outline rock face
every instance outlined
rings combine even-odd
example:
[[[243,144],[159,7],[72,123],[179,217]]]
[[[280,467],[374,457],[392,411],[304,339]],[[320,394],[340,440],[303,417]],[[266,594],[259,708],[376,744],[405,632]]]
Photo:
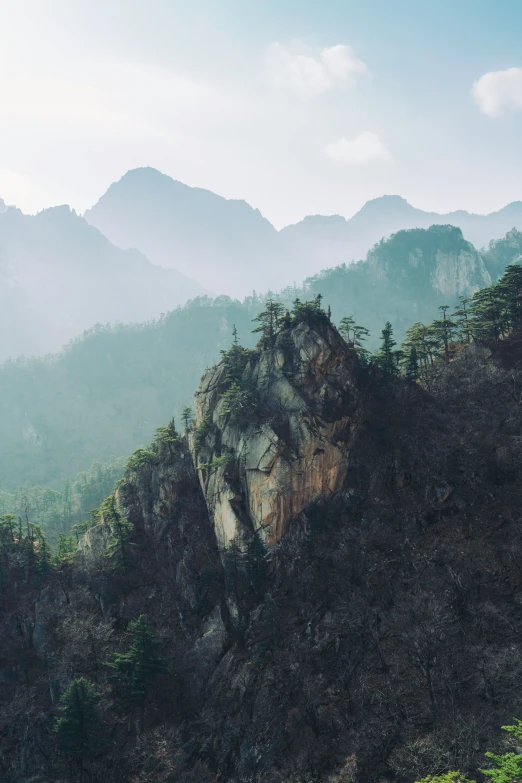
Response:
[[[427,230],[413,230],[398,232],[387,242],[380,242],[367,256],[368,263],[374,277],[388,280],[392,286],[399,285],[407,291],[412,301],[424,298],[429,290],[452,301],[462,295],[471,296],[478,290],[491,284],[491,278],[482,258],[472,244],[464,239],[460,229],[449,225],[433,225]]]
[[[267,543],[275,543],[284,535],[286,522],[317,496],[329,496],[341,489],[346,473],[350,439],[357,424],[360,395],[357,379],[358,361],[355,352],[349,348],[332,326],[324,325],[315,328],[303,323],[279,334],[272,349],[255,352],[245,366],[241,384],[255,395],[255,411],[239,421],[228,412],[223,394],[226,387],[226,365],[222,362],[206,373],[196,394],[196,432],[190,436],[190,447],[219,543],[225,547],[234,539],[243,540],[258,530]],[[204,429],[204,438],[198,435]]]

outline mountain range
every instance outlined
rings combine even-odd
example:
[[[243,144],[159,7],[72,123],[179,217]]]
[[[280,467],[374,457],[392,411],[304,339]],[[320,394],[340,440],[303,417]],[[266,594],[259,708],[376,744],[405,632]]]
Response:
[[[482,216],[462,211],[443,214],[416,209],[400,196],[383,196],[368,202],[353,217],[346,219],[340,216],[309,216],[300,222],[277,231],[261,213],[243,201],[225,199],[207,190],[189,187],[151,168],[141,168],[130,171],[110,187],[97,203],[85,213],[85,218],[119,247],[140,249],[153,263],[178,269],[216,293],[224,293],[241,298],[253,291],[275,290],[318,273],[323,269],[362,259],[374,244],[400,230],[414,228],[427,228],[434,224],[450,224],[461,229],[465,238],[480,249],[515,227],[522,230],[522,202],[513,202],[497,212]]]
[[[207,190],[189,187],[149,167],[129,171],[82,217],[66,206],[47,209],[31,217],[0,201],[0,360],[19,355],[41,355],[55,350],[97,323],[140,322],[155,318],[194,297],[210,292],[241,298],[256,292],[276,291],[311,278],[311,285],[324,268],[349,267],[382,239],[405,229],[426,228],[434,224],[449,224],[461,229],[464,238],[480,248],[522,224],[522,202],[515,202],[485,217],[461,211],[443,215],[417,210],[399,196],[384,196],[369,202],[352,218],[313,216],[279,231],[255,209],[244,201],[228,200]],[[375,285],[366,262],[363,271],[348,276],[360,294],[355,302],[350,292],[344,306],[367,313],[372,290],[374,302],[369,325],[373,330],[381,322],[380,303],[384,293],[384,277]],[[512,253],[508,247],[505,255],[498,246],[495,261],[489,250],[481,254],[486,264],[489,253],[493,277],[501,273]],[[415,274],[411,262],[394,252],[394,263],[406,264],[400,275]],[[401,318],[401,293],[396,291],[394,312]],[[387,281],[392,290],[398,275],[388,269]],[[426,291],[429,303],[434,290],[430,283]],[[332,301],[338,301],[339,291],[331,291]],[[448,274],[441,266],[440,275]]]
[[[154,318],[204,291],[202,287],[175,270],[154,266],[139,250],[122,250],[111,243],[96,229],[64,205],[45,210],[34,216],[23,215],[18,209],[9,208],[0,213],[0,361],[10,356],[41,354],[57,350],[66,342],[97,323],[143,321]]]

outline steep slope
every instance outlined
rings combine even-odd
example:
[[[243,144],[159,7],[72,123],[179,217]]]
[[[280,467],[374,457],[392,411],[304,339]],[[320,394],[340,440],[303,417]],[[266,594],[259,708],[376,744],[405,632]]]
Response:
[[[404,199],[398,196],[384,196],[368,202],[352,218],[346,219],[340,216],[323,217],[319,216],[308,217],[299,223],[285,228],[280,233],[291,262],[296,263],[300,259],[304,270],[312,276],[321,267],[353,262],[363,258],[371,247],[382,239],[401,230],[417,228],[428,228],[434,224],[448,224],[460,228],[465,238],[479,248],[484,247],[494,238],[502,236],[513,227],[522,228],[522,202],[513,202],[497,212],[486,215],[475,215],[462,210],[446,214],[427,212],[414,208]]]
[[[522,232],[512,229],[502,239],[491,241],[487,250],[482,253],[485,265],[489,272],[493,281],[496,282],[502,275],[506,267],[510,264],[522,262]]]
[[[319,442],[336,444],[335,421],[359,421],[339,446],[347,463],[336,488],[310,484],[298,514],[288,517],[285,496],[293,493],[293,473],[280,471],[272,490],[281,515],[271,521],[281,534],[267,538],[268,554],[260,547],[253,516],[228,549],[212,514],[215,486],[198,480],[186,437],[164,428],[150,449],[133,462],[100,519],[80,543],[74,565],[66,560],[47,577],[35,571],[17,541],[5,541],[1,552],[4,581],[0,619],[0,698],[6,707],[1,716],[0,767],[5,783],[69,783],[83,776],[96,781],[166,783],[320,780],[408,783],[453,767],[466,773],[484,764],[483,751],[499,747],[499,726],[521,711],[519,688],[522,660],[517,642],[520,624],[522,579],[520,411],[512,380],[522,374],[522,345],[515,341],[491,350],[472,346],[431,378],[431,394],[401,380],[387,382],[361,369],[334,329],[325,323],[283,330],[288,358],[302,357],[300,370],[281,377],[282,344],[249,354],[243,380],[253,379],[259,405],[247,416],[233,421],[223,409],[213,425],[224,437],[243,434],[294,419],[297,399],[301,417],[320,426],[301,431],[303,452]],[[112,740],[78,771],[77,762],[60,755],[51,730],[61,694],[73,677],[88,677],[102,697],[100,708],[105,733]],[[160,643],[165,668],[148,687],[140,709],[123,705],[103,663],[111,653],[128,650],[128,622],[144,613]],[[106,552],[123,518],[131,524],[131,537],[124,544],[128,566],[116,567]],[[243,487],[249,487],[247,457],[237,462]],[[199,392],[212,408],[216,402],[205,380]],[[296,396],[278,392],[288,382]],[[269,408],[272,398],[283,404],[280,410]],[[336,383],[349,392],[343,400]]]
[[[254,289],[276,288],[289,282],[280,266],[278,255],[277,233],[271,224],[256,210],[243,201],[227,200],[207,190],[189,187],[151,168],[143,168],[130,171],[110,188],[92,208],[85,213],[86,219],[116,244],[125,248],[137,248],[146,254],[153,262],[166,267],[174,267],[196,279],[202,286],[219,294],[245,296]]]
[[[219,542],[224,546],[258,531],[265,541],[276,542],[285,534],[284,523],[307,505],[313,497],[338,492],[342,486],[347,472],[347,443],[352,436],[360,413],[360,394],[357,382],[357,358],[332,328],[314,329],[302,322],[290,335],[284,331],[277,338],[273,350],[247,356],[240,383],[246,391],[255,389],[254,400],[246,414],[227,415],[230,401],[225,394],[227,387],[227,365],[223,362],[206,373],[196,394],[196,433],[191,436],[191,448],[195,464],[199,466],[200,480]]]
[[[197,284],[174,270],[168,270],[152,265],[138,250],[124,251],[112,244],[87,222],[65,206],[46,210],[34,216],[28,216],[15,209],[7,209],[0,216],[0,360],[20,354],[37,354],[59,349],[64,343],[98,322],[141,321],[155,317],[203,291]]]
[[[449,226],[432,226],[428,230],[418,229],[397,232],[389,240],[380,242],[369,252],[365,261],[328,270],[309,280],[309,291],[323,295],[335,314],[353,314],[358,322],[369,328],[375,342],[386,319],[392,322],[397,338],[402,339],[406,329],[415,321],[431,322],[436,316],[438,306],[444,304],[455,305],[460,295],[469,296],[492,282],[481,256],[470,243],[465,240],[460,229]]]

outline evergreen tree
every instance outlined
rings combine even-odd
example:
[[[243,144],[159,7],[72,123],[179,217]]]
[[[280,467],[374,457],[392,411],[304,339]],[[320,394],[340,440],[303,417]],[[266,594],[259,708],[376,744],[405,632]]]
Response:
[[[84,762],[97,756],[102,752],[106,744],[104,737],[99,710],[100,695],[96,692],[90,682],[83,678],[73,680],[62,696],[60,709],[61,715],[56,721],[54,730],[57,735],[59,746],[62,753],[76,762],[83,778]]]
[[[522,779],[522,742],[522,721],[515,718],[515,725],[505,726],[501,728],[512,736],[515,747],[518,752],[510,752],[500,755],[488,751],[485,755],[492,765],[492,769],[481,769],[480,772],[487,778],[491,780],[495,783],[520,783]]]
[[[498,341],[504,334],[506,330],[506,319],[504,293],[501,283],[477,291],[473,296],[470,308],[471,314],[471,330],[474,337]]]
[[[233,342],[234,345],[238,345],[239,343],[238,331],[235,324],[233,324],[232,332]]]
[[[139,709],[143,726],[146,698],[152,687],[156,678],[165,668],[164,660],[157,655],[157,650],[161,643],[155,639],[146,616],[143,614],[129,624],[127,635],[130,640],[130,649],[125,653],[114,653],[106,664],[111,671],[110,678],[115,683],[115,693],[124,709],[131,715],[135,709]]]
[[[46,580],[52,570],[52,553],[45,536],[42,531],[39,537],[38,542],[36,562],[36,569],[38,576],[41,580]]]
[[[381,348],[376,357],[377,362],[387,380],[397,375],[398,371],[396,357],[394,350],[396,343],[393,337],[393,329],[390,322],[386,322],[385,326],[382,332]]]
[[[313,327],[320,325],[329,323],[329,317],[322,307],[322,294],[317,294],[312,300],[303,302],[297,297],[293,303],[293,307],[291,316],[293,326],[301,323],[305,323]]]
[[[460,303],[460,307],[458,307],[452,315],[452,318],[458,319],[455,321],[458,338],[463,342],[470,344],[472,335],[471,331],[470,312],[469,306],[471,302],[470,297],[460,296],[459,299]]]
[[[0,545],[11,544],[15,544],[15,533],[17,526],[17,518],[15,514],[5,514],[0,517]]]
[[[457,330],[457,326],[447,315],[447,310],[449,309],[449,305],[442,305],[438,308],[442,313],[443,318],[435,321],[431,324],[430,330],[439,346],[444,349],[444,358],[447,363],[450,359],[450,352],[449,345],[453,336]]]
[[[185,433],[188,433],[194,419],[194,415],[192,409],[189,407],[185,407],[182,412],[181,417],[184,427]]]
[[[72,535],[67,536],[63,534],[59,534],[57,543],[55,560],[57,564],[61,563],[68,559],[75,551],[77,544],[74,536]]]
[[[261,342],[264,347],[273,347],[275,340],[285,309],[282,304],[269,298],[265,304],[265,310],[253,319],[254,322],[258,322],[260,325],[253,329],[252,332],[261,334]]]
[[[407,379],[411,381],[416,381],[419,377],[419,365],[417,355],[417,350],[415,346],[412,346],[409,355],[405,370],[405,374]]]
[[[522,328],[522,266],[515,264],[507,267],[497,286],[499,292],[504,301],[505,307],[505,317],[508,327],[511,332],[520,332]]]
[[[355,318],[352,316],[345,316],[340,320],[338,329],[340,333],[348,344],[354,344],[354,340]]]
[[[127,569],[130,564],[130,548],[132,544],[130,540],[133,529],[132,524],[127,520],[123,518],[117,508],[116,501],[114,495],[110,495],[102,505],[101,509],[106,521],[110,526],[112,535],[108,542],[106,551],[107,557],[111,558],[118,567]]]

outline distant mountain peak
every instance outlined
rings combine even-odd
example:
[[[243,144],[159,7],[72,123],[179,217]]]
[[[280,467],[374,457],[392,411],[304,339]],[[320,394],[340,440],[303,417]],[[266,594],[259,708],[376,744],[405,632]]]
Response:
[[[0,214],[8,210],[6,209],[8,208],[3,199],[0,198]]]
[[[367,201],[354,217],[362,215],[371,216],[384,214],[388,216],[391,214],[395,215],[400,214],[405,214],[418,211],[405,199],[398,195],[385,195]]]

